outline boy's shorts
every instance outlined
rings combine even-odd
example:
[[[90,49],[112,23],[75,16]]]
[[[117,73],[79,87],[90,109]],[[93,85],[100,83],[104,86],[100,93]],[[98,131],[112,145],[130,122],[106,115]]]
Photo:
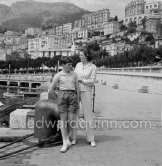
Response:
[[[57,103],[59,113],[61,113],[68,112],[68,111],[73,113],[76,114],[78,107],[78,100],[76,92],[71,90],[60,90],[58,93],[58,105]]]

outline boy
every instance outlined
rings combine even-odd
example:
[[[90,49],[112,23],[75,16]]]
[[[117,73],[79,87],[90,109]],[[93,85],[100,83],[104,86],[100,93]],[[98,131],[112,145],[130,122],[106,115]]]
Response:
[[[62,152],[66,152],[69,146],[70,148],[71,144],[71,143],[69,139],[69,135],[71,131],[72,127],[71,125],[78,108],[79,96],[79,91],[78,78],[75,72],[71,71],[72,60],[68,57],[63,57],[60,59],[60,63],[62,66],[63,70],[56,74],[54,78],[51,86],[49,90],[49,92],[52,92],[56,87],[56,85],[59,89],[58,96],[58,100],[57,104],[59,113],[60,113],[61,125],[61,132],[63,141],[63,145],[60,151]]]

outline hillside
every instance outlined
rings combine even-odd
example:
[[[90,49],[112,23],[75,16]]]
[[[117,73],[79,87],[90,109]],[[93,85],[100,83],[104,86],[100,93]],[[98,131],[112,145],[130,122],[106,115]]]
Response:
[[[69,22],[75,22],[73,21],[79,19],[85,14],[90,12],[85,10],[81,8],[80,8],[75,5],[71,3],[62,2],[52,3],[37,2],[32,0],[28,0],[30,1],[19,1],[12,4],[11,7],[4,5],[0,4],[0,22],[2,27],[7,27],[7,29],[18,29],[23,30],[29,27],[39,27],[52,25],[53,26],[58,25]]]

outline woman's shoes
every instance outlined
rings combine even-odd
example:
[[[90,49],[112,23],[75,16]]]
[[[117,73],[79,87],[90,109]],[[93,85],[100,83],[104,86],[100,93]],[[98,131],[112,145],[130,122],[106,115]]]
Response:
[[[76,140],[74,138],[71,143],[73,145],[77,144],[76,143]]]
[[[69,148],[72,144],[68,138],[67,141],[67,145]]]
[[[95,147],[96,145],[95,141],[92,141],[90,145],[92,146],[90,147]]]

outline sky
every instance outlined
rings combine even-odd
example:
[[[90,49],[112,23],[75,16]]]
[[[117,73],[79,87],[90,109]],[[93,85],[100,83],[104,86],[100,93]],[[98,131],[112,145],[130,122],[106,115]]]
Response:
[[[81,8],[91,11],[95,11],[106,8],[110,9],[110,16],[115,17],[113,16],[118,15],[119,19],[120,19],[124,18],[124,14],[125,6],[132,0],[36,0],[34,1],[45,2],[50,2],[48,3],[57,2],[69,2],[74,4]],[[0,0],[0,3],[8,5],[11,5],[13,2],[18,1],[24,1],[22,0]]]

